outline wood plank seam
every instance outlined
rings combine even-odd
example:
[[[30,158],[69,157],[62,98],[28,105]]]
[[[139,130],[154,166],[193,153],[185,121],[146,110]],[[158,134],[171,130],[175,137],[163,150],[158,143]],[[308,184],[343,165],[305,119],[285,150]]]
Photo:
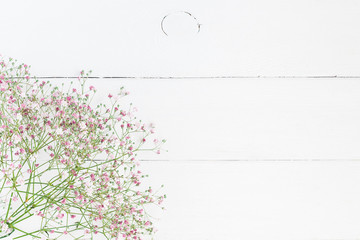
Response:
[[[277,76],[264,76],[261,75],[257,76],[102,76],[89,76],[88,79],[244,79],[253,78],[260,79],[264,78],[277,79],[287,78],[292,79],[308,79],[306,78],[315,79],[360,79],[360,76],[333,75],[333,76],[318,75],[308,76],[287,76],[283,75]],[[44,79],[76,79],[79,77],[71,76],[38,76],[31,78]],[[16,78],[18,77],[13,77]]]

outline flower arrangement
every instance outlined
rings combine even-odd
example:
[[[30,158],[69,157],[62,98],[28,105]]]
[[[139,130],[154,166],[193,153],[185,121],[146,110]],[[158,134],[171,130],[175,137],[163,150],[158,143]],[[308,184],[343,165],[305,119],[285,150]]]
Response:
[[[159,195],[150,187],[141,187],[142,178],[148,177],[138,169],[137,153],[141,151],[152,151],[159,153],[164,140],[160,141],[153,137],[154,129],[152,125],[143,123],[134,117],[135,108],[130,105],[126,112],[118,102],[119,98],[129,94],[122,88],[118,95],[108,94],[110,105],[100,104],[93,108],[91,102],[96,91],[94,86],[87,86],[86,81],[90,73],[82,71],[78,79],[78,89],[72,82],[67,90],[62,87],[54,86],[48,82],[42,81],[30,76],[29,67],[25,64],[17,64],[17,60],[0,58],[0,229],[0,237],[10,236],[14,239],[97,239],[101,236],[105,239],[141,239],[154,233],[154,227],[146,208],[148,204],[160,206],[166,195]]]

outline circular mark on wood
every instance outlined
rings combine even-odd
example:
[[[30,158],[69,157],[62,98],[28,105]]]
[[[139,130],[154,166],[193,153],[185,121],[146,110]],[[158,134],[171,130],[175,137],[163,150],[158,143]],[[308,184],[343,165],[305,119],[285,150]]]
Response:
[[[163,17],[162,21],[161,22],[161,29],[164,34],[168,36],[182,36],[191,35],[197,33],[199,33],[201,28],[201,24],[199,22],[196,17],[194,17],[191,13],[184,11],[181,11],[177,12],[171,13]]]

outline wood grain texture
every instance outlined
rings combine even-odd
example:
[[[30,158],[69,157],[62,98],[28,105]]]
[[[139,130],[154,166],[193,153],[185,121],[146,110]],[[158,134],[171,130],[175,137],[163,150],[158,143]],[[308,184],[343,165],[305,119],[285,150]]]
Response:
[[[99,76],[174,76],[273,75],[360,75],[360,32],[359,28],[360,16],[360,2],[356,0],[294,0],[290,1],[280,0],[253,0],[239,1],[235,0],[219,1],[192,0],[174,1],[163,0],[149,1],[137,0],[129,1],[109,0],[105,1],[87,0],[70,1],[22,0],[14,0],[1,2],[0,29],[0,53],[20,59],[34,66],[36,75],[41,76],[66,76],[73,75],[83,68],[91,68]],[[160,23],[164,16],[179,11],[187,11],[197,18],[202,27],[199,34],[167,36],[161,31]],[[190,19],[180,18],[167,28],[174,32]]]
[[[109,0],[105,1],[85,0],[70,1],[12,0],[0,4],[0,53],[13,57],[32,65],[32,71],[36,76],[64,77],[77,75],[81,69],[92,69],[99,78],[88,81],[100,91],[94,103],[104,101],[108,92],[112,92],[124,85],[132,94],[123,101],[124,106],[131,102],[139,108],[138,117],[156,124],[157,135],[167,139],[167,151],[159,155],[141,155],[143,171],[150,174],[149,183],[155,187],[164,184],[167,195],[166,212],[155,210],[153,215],[160,218],[157,224],[159,231],[154,239],[163,240],[226,240],[235,239],[258,240],[304,240],[355,239],[360,236],[360,194],[359,190],[360,176],[360,94],[360,29],[360,2],[356,0],[271,0],[182,1],[168,0]],[[164,16],[179,11],[188,11],[202,24],[199,34],[172,35],[166,36],[161,30],[160,23]],[[174,32],[183,27],[181,18],[177,24],[167,25],[167,30]],[[49,78],[52,83],[68,82],[72,80]],[[136,78],[113,78],[131,75]]]
[[[225,240],[242,239],[257,240],[264,239],[289,240],[326,240],[333,239],[350,240],[357,239],[360,234],[359,222],[360,218],[360,187],[360,162],[291,162],[276,163],[240,162],[173,162],[144,162],[140,165],[142,172],[151,175],[142,182],[143,187],[150,185],[155,191],[165,184],[160,193],[166,193],[167,197],[163,204],[165,211],[156,208],[145,208],[154,218],[154,224],[158,231],[154,237],[144,239],[169,240]],[[35,224],[42,219],[37,218],[27,224]],[[93,239],[105,239],[99,236]]]
[[[360,234],[359,222],[360,218],[359,162],[309,163],[257,163],[253,162],[241,163],[215,163],[151,162],[140,165],[144,171],[150,174],[149,181],[155,186],[165,183],[164,191],[168,197],[164,206],[168,209],[164,212],[155,213],[161,219],[156,222],[159,230],[154,239],[163,240],[196,240],[200,239],[217,240],[247,239],[252,240],[266,239],[287,240],[305,240],[315,239],[319,240],[340,239],[344,240],[357,239]]]
[[[360,159],[360,130],[359,126],[360,118],[360,79],[354,79],[206,79],[174,79],[170,80],[154,79],[92,79],[88,82],[98,88],[98,98],[94,99],[95,102],[105,101],[109,92],[114,92],[124,85],[130,94],[123,103],[125,107],[131,101],[138,109],[139,118],[156,124],[156,131],[159,136],[167,139],[166,149],[169,151],[159,155],[145,155],[144,159],[183,160],[259,160],[304,159],[337,159],[341,160]],[[59,79],[58,83],[68,80]]]

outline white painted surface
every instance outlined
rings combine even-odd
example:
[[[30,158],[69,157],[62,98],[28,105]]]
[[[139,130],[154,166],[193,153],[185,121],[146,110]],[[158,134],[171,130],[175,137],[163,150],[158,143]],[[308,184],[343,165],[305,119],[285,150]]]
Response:
[[[143,171],[150,174],[150,182],[155,187],[164,184],[168,198],[165,205],[168,211],[153,213],[161,219],[157,224],[159,231],[154,239],[210,239],[285,239],[356,239],[360,234],[358,224],[360,220],[360,189],[360,160],[360,129],[358,125],[360,118],[360,83],[359,79],[243,79],[131,79],[127,80],[111,79],[93,79],[88,82],[100,89],[94,103],[106,100],[109,91],[114,92],[123,85],[130,91],[125,106],[131,101],[139,110],[138,117],[156,123],[157,135],[167,138],[166,148],[170,151],[159,155],[142,155],[142,159],[155,160],[150,162],[142,162]],[[66,82],[71,80],[53,80],[53,82]]]
[[[63,0],[59,1],[37,0],[18,0],[6,1],[2,0],[1,4],[0,25],[0,52],[19,59],[37,67],[36,75],[73,75],[84,67],[94,69],[96,75],[108,76],[125,75],[147,76],[242,75],[360,75],[360,33],[359,22],[360,2],[356,0],[248,0],[244,1],[232,0],[172,0],[108,0],[104,1],[90,0]],[[161,31],[160,22],[165,15],[179,11],[187,11],[194,15],[202,25],[200,34],[180,35],[166,37]],[[178,24],[174,23],[169,31],[176,31],[175,27],[187,24],[187,20],[178,19]]]
[[[169,152],[156,156],[144,155],[143,159],[170,160],[166,162],[143,162],[144,172],[148,172],[153,186],[164,184],[168,196],[166,213],[160,213],[159,231],[155,239],[163,240],[291,239],[307,240],[314,239],[355,239],[360,237],[360,178],[360,161],[342,161],[360,158],[360,94],[360,78],[311,78],[161,79],[95,79],[90,82],[98,87],[100,95],[97,101],[105,98],[107,92],[123,85],[131,92],[129,98],[139,109],[139,115],[142,119],[155,122],[159,136],[166,138]],[[333,75],[360,76],[360,46],[360,1],[353,0],[282,1],[278,0],[178,1],[127,1],[123,0],[103,1],[81,0],[75,1],[14,0],[0,2],[0,52],[32,65],[36,76],[76,76],[81,69],[94,69],[94,76],[247,76],[251,75],[288,76]],[[189,19],[174,18],[167,23],[168,37],[161,32],[160,21],[166,14],[180,11],[190,11],[202,25],[199,35],[181,25],[190,23]],[[331,159],[337,161],[279,162],[290,159]],[[247,162],[231,162],[223,160],[250,160]]]
[[[266,159],[360,159],[360,86],[360,79],[200,79],[173,79],[169,80],[149,79],[112,80],[106,79],[95,79],[88,82],[99,87],[99,100],[105,100],[109,89],[119,89],[123,84],[131,93],[128,97],[139,110],[138,114],[142,118],[156,123],[158,134],[168,140],[166,147],[168,152],[159,156],[155,155],[143,156],[147,159],[181,160]]]
[[[344,163],[334,162],[286,162],[280,163],[232,162],[207,164],[195,162],[190,163],[176,162],[152,162],[142,164],[143,169],[151,174],[153,183],[159,183],[166,182],[167,187],[163,190],[168,192],[167,209],[161,216],[158,226],[159,231],[154,239],[193,240],[243,239],[256,240],[264,239],[285,240],[333,240],[337,239],[346,240],[354,240],[359,238],[360,234],[359,222],[360,218],[360,191],[358,185],[360,178],[360,162],[348,162]]]

